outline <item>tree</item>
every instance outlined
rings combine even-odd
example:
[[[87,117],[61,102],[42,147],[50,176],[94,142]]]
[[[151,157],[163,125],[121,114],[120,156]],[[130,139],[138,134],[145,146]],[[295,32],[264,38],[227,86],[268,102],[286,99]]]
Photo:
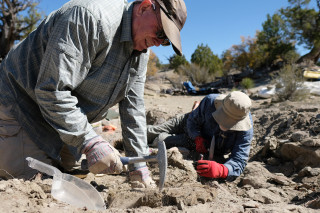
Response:
[[[35,29],[36,26],[40,19],[42,19],[42,14],[38,12],[36,7],[39,2],[35,0],[0,0],[0,59],[5,57],[16,41],[22,39]],[[22,11],[27,12],[26,16],[21,15]]]
[[[265,65],[271,67],[277,65],[278,62],[286,62],[288,53],[291,51],[295,52],[295,42],[291,38],[285,22],[278,13],[271,16],[268,13],[267,20],[262,24],[263,30],[257,33],[257,42],[265,52],[266,60]]]
[[[221,75],[222,73],[222,62],[217,55],[214,55],[210,48],[206,45],[200,44],[202,45],[198,45],[197,48],[191,57],[191,62],[196,64],[202,67],[208,68],[210,73],[213,74]]]
[[[182,65],[188,65],[188,61],[186,59],[184,55],[180,56],[176,54],[175,54],[173,55],[168,59],[169,61],[169,69],[174,69],[176,73],[177,72],[179,67]]]
[[[291,35],[298,40],[298,45],[305,45],[305,48],[310,49],[310,52],[300,57],[300,58],[297,62],[299,63],[308,61],[312,61],[315,63],[319,60],[320,56],[320,11],[319,13],[320,7],[320,0],[316,0],[318,11],[313,8],[310,9],[309,6],[310,0],[287,0],[291,4],[286,8],[280,10],[281,14],[283,15],[287,22],[291,30]]]
[[[158,72],[159,68],[158,69],[159,60],[155,53],[151,50],[150,51],[149,60],[147,66],[147,76],[153,76]]]
[[[241,36],[241,44],[237,45],[234,45],[229,49],[223,53],[222,58],[224,69],[225,75],[231,68],[237,69],[243,71],[247,71],[248,67],[252,69],[256,69],[261,67],[264,66],[264,61],[265,63],[266,56],[262,47],[257,44],[257,40],[256,38],[246,37]]]

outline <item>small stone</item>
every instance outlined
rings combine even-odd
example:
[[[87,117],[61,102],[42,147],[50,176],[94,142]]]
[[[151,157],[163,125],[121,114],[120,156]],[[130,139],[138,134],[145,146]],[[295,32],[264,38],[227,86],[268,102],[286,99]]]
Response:
[[[320,173],[320,168],[312,168],[308,166],[308,167],[303,168],[298,174],[298,176],[302,177],[309,176],[309,177],[312,176],[318,176]]]
[[[0,186],[0,192],[3,191],[5,191],[7,187],[7,185],[3,183],[1,183]]]
[[[270,166],[271,165],[275,166],[280,164],[280,163],[279,159],[272,157],[268,159],[267,158],[267,162]]]
[[[320,127],[318,126],[317,126],[313,128],[313,131],[318,132],[320,132]]]
[[[320,139],[312,139],[308,138],[310,139],[305,139],[302,141],[301,142],[302,145],[310,147],[320,147]]]
[[[14,192],[12,188],[7,188],[5,192],[9,194],[13,194]]]
[[[243,204],[243,207],[246,208],[259,208],[259,203],[255,201],[251,201],[253,200],[249,201]]]
[[[184,205],[183,201],[180,200],[178,204],[177,203],[178,210],[183,210],[184,209]]]
[[[306,138],[308,136],[306,132],[300,131],[296,131],[298,132],[293,133],[291,137],[291,140],[295,142],[299,142]]]

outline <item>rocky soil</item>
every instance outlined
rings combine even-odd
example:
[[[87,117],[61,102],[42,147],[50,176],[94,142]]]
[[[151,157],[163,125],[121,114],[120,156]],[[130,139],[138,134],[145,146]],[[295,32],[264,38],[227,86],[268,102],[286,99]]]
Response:
[[[252,113],[254,122],[254,135],[249,162],[243,174],[233,182],[224,182],[200,178],[197,175],[193,167],[192,153],[173,148],[168,151],[168,172],[164,189],[161,193],[156,189],[141,189],[129,184],[126,172],[119,175],[96,175],[90,174],[77,176],[94,185],[105,201],[107,209],[99,212],[248,212],[256,213],[268,212],[320,212],[320,107],[319,103],[320,97],[311,96],[303,102],[290,102],[274,103],[269,99],[260,99],[256,97],[257,88],[248,91],[253,101]],[[0,212],[98,212],[84,208],[77,208],[54,199],[51,195],[52,178],[37,178],[30,180],[0,180]],[[150,81],[146,86],[145,97],[148,123],[160,123],[178,114],[190,112],[194,101],[201,100],[204,96],[172,95],[160,93],[171,87],[162,75],[161,81]],[[121,149],[121,131],[119,119],[115,119],[101,123],[106,129],[101,133],[107,140],[112,140],[117,148]],[[149,163],[155,181],[159,182],[159,171],[157,163]],[[116,130],[107,130],[110,124],[116,127]],[[157,150],[152,150],[152,154],[156,154]]]

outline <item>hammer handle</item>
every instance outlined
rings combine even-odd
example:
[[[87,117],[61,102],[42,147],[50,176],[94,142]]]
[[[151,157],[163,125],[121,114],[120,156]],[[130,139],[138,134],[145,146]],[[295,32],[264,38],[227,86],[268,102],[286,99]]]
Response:
[[[135,157],[120,157],[120,159],[123,165],[135,163],[144,162],[157,161],[157,156],[154,155],[152,156]]]
[[[157,156],[153,155],[151,156],[135,157],[120,157],[120,159],[123,165],[132,164],[134,163],[145,162],[157,161]],[[83,160],[81,164],[81,168],[84,170],[87,170],[88,168],[87,160],[85,160],[87,159]]]

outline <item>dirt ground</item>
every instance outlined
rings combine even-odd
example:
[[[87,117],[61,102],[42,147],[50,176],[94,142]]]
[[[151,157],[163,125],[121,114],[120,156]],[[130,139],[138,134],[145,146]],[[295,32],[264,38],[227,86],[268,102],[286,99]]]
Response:
[[[319,96],[311,96],[303,102],[289,102],[275,103],[270,99],[261,99],[256,96],[258,87],[248,91],[253,102],[252,112],[254,123],[254,135],[249,162],[243,174],[233,182],[224,182],[199,178],[194,170],[190,156],[187,152],[181,152],[176,148],[168,149],[168,168],[166,181],[162,193],[157,189],[146,189],[136,188],[128,183],[126,171],[119,175],[95,175],[91,174],[80,176],[87,182],[95,186],[105,202],[107,209],[99,212],[140,212],[148,213],[155,212],[250,212],[254,213],[271,212],[320,212],[320,206],[320,113]],[[14,179],[0,181],[0,195],[1,199],[0,212],[98,212],[84,208],[77,208],[54,199],[51,194],[52,178],[45,179],[37,178],[30,181]],[[148,123],[160,123],[178,114],[182,114],[190,111],[194,102],[200,100],[205,96],[172,95],[161,93],[171,86],[163,77],[160,81],[151,81],[146,84],[145,99]],[[115,146],[121,147],[121,131],[119,119],[114,119],[108,122],[104,121],[102,125],[107,125],[111,124],[118,128],[114,131],[104,131],[102,135],[115,143]],[[159,182],[159,171],[157,163],[149,163],[155,182]],[[153,150],[151,154],[156,154],[157,150]]]

